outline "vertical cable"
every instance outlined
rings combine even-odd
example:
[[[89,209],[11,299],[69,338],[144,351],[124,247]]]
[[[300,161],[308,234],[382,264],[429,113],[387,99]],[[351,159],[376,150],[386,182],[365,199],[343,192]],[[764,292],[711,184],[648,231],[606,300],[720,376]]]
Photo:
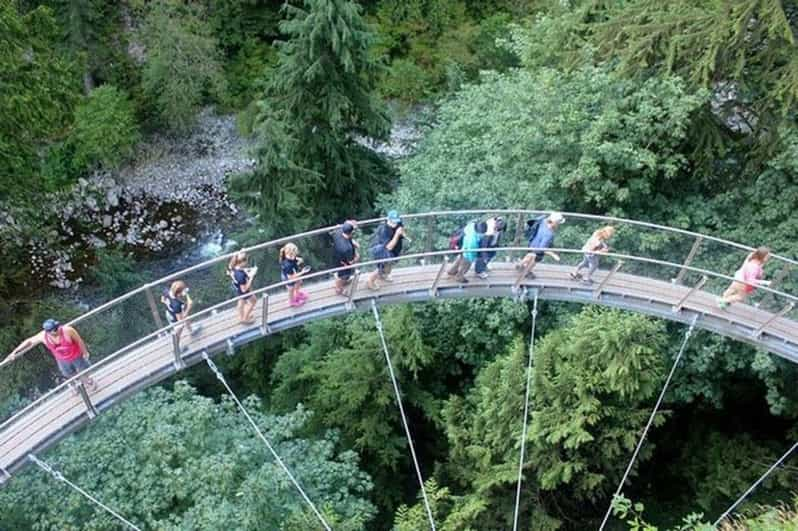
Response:
[[[535,290],[532,314],[532,324],[530,336],[529,355],[528,365],[526,373],[526,387],[522,429],[520,454],[514,516],[514,520],[513,531],[517,531],[518,527],[523,467],[525,455],[525,443],[527,435],[528,417],[530,391],[534,352],[534,345],[538,298],[538,290]]]
[[[382,324],[375,300],[372,298],[372,308],[376,323],[376,326],[380,337],[387,364],[394,389],[404,428],[409,445],[416,472],[420,486],[424,503],[430,524],[431,530],[435,531],[435,523],[426,493],[423,480],[406,416],[404,410],[398,385],[394,372]]]
[[[632,467],[647,436],[649,430],[657,413],[687,344],[694,330],[699,314],[696,314],[686,332],[682,343],[680,349],[662,389],[657,401],[630,460],[621,481],[618,486],[611,500],[609,506],[599,529],[599,531],[603,530],[608,520],[612,510],[612,504],[615,499],[620,493],[627,479]]]
[[[283,470],[322,524],[326,531],[331,531],[331,529],[321,514],[277,453],[249,414],[246,409],[232,390],[221,372],[209,357],[205,351],[202,355],[209,367],[226,389],[232,398],[277,462]]]
[[[714,522],[713,527],[717,527],[720,522],[724,519],[751,493],[757,488],[759,484],[783,462],[798,446],[798,442],[797,442],[775,463],[746,491]]]
[[[53,468],[46,462],[38,458],[33,454],[28,454],[28,459],[44,471],[49,474],[55,479],[64,483],[93,503],[110,514],[133,530],[141,531],[139,528],[106,505],[104,504],[84,490],[73,483],[66,478],[58,471]]]

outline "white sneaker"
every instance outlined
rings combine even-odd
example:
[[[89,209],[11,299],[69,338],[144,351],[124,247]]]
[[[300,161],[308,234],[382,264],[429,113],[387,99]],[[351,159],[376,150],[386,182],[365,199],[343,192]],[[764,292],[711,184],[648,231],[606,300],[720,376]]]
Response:
[[[482,280],[488,279],[488,273],[486,272],[482,272],[476,275]]]

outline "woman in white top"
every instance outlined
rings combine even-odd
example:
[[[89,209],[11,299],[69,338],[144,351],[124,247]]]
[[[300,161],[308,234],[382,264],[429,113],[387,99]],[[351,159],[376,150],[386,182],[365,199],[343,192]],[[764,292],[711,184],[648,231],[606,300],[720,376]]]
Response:
[[[599,255],[610,251],[607,242],[615,234],[615,228],[612,226],[605,226],[600,229],[595,231],[585,244],[582,249],[585,253],[583,260],[579,263],[574,271],[570,273],[571,278],[575,280],[581,280],[586,283],[592,283],[592,275],[599,265]],[[582,276],[581,271],[584,267],[588,269],[586,278]]]

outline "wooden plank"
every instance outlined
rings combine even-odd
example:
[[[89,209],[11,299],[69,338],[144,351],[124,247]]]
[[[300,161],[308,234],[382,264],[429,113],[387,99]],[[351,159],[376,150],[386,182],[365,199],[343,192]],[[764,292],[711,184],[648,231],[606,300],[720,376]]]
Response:
[[[71,395],[71,390],[64,390],[7,426],[0,435],[0,466],[6,468],[40,444],[46,445],[46,440],[85,414],[85,409],[79,397]],[[157,339],[132,350],[117,360],[110,361],[93,375],[99,388],[90,396],[95,404],[108,400],[147,379],[151,375],[173,365],[174,357],[167,337]],[[669,306],[680,300],[689,291],[687,287],[628,273],[619,273],[606,280],[603,293],[629,296],[641,300],[649,299]],[[269,324],[346,304],[347,297],[335,295],[330,279],[305,285],[309,295],[309,303],[297,308],[289,307],[287,298],[274,293],[270,303]],[[200,350],[261,326],[259,322],[243,326],[236,321],[235,306],[230,307],[194,322],[203,326],[203,332],[194,338],[184,332],[184,336],[191,351]],[[725,311],[716,307],[714,294],[698,290],[685,303],[685,307],[746,327],[754,329],[773,317],[772,313],[744,304],[734,305]],[[376,292],[355,292],[354,302],[370,299],[375,295],[385,296],[400,295],[409,291],[427,291],[439,272],[440,265],[429,264],[394,269],[394,282],[386,285]],[[564,289],[580,289],[590,291],[590,287],[575,283],[568,275],[571,266],[543,263],[535,268],[536,280],[522,283]],[[765,333],[798,344],[798,329],[795,322],[784,316],[772,320]],[[512,286],[518,276],[512,265],[495,262],[490,275],[490,286],[507,288]],[[485,289],[486,283],[461,284],[450,278],[441,278],[437,289],[456,287],[467,292],[469,286]],[[605,279],[609,272],[601,269],[594,274],[597,281]]]

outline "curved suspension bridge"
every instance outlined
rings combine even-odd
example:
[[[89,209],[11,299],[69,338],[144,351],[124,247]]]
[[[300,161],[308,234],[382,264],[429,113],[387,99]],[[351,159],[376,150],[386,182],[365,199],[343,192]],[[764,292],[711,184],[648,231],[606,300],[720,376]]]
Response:
[[[35,456],[127,397],[201,361],[206,361],[226,387],[227,383],[210,358],[222,352],[232,356],[237,348],[267,335],[317,320],[361,310],[372,309],[381,333],[378,305],[467,297],[506,297],[533,301],[536,315],[538,299],[600,304],[691,324],[652,416],[652,421],[694,326],[750,344],[794,362],[798,362],[798,316],[795,309],[798,287],[794,260],[774,254],[766,271],[772,287],[759,289],[749,304],[736,304],[725,310],[718,309],[715,299],[732,280],[734,272],[753,248],[740,244],[679,229],[630,220],[571,213],[557,235],[557,250],[563,261],[539,264],[532,280],[516,270],[512,261],[529,250],[521,245],[525,221],[547,212],[526,210],[471,210],[404,215],[407,231],[414,237],[407,254],[398,259],[393,269],[393,281],[376,292],[366,288],[366,275],[379,261],[357,263],[350,288],[342,295],[336,295],[330,274],[347,268],[323,269],[303,277],[309,301],[301,307],[290,307],[285,290],[287,282],[273,283],[251,291],[257,297],[256,322],[240,325],[235,310],[239,299],[252,296],[232,297],[224,268],[229,255],[218,257],[152,282],[92,310],[70,322],[82,334],[92,354],[93,365],[83,373],[56,386],[51,375],[38,375],[38,382],[53,382],[53,387],[0,425],[0,484],[6,484],[25,464],[34,463],[63,481],[68,481]],[[502,214],[510,225],[487,279],[472,277],[464,284],[446,274],[446,268],[461,252],[448,249],[448,234],[469,220]],[[297,244],[309,263],[326,261],[329,250],[329,236],[337,227],[327,227],[247,248],[261,269],[258,280],[269,274],[277,275],[277,249],[289,241]],[[189,284],[198,310],[189,319],[201,331],[194,336],[174,334],[175,324],[166,324],[156,299],[168,284],[178,278]],[[582,257],[581,244],[599,225],[615,225],[618,234],[590,286],[574,280],[568,274]],[[370,233],[381,223],[381,218],[359,222],[361,250],[365,255]],[[282,466],[325,527],[330,529],[288,469]],[[97,385],[90,394],[78,382],[80,376],[89,374]],[[637,454],[637,450],[618,489],[619,494]],[[393,380],[399,406],[403,415],[398,384]],[[410,449],[414,453],[410,430],[405,422]],[[387,362],[391,369],[388,345],[383,342]],[[421,473],[414,455],[416,471],[423,488]],[[644,428],[638,451],[651,424]],[[518,481],[524,460],[523,444]],[[431,529],[435,524],[429,511]]]

